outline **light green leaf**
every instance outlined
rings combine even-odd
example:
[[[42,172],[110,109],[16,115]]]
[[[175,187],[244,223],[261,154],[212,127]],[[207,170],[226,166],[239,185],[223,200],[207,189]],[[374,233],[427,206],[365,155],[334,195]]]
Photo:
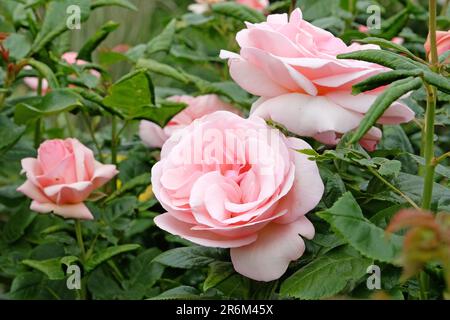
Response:
[[[56,0],[49,3],[47,7],[45,17],[42,26],[33,43],[31,53],[33,54],[38,52],[54,39],[63,33],[68,30],[67,22],[70,16],[73,12],[67,10],[70,8],[80,8],[80,22],[86,21],[90,14],[90,0]]]
[[[78,258],[74,256],[68,256],[61,258],[56,258],[44,260],[23,260],[22,263],[30,267],[40,271],[46,275],[51,280],[60,280],[65,278],[65,274],[62,268],[63,264],[67,266],[78,260]]]
[[[3,41],[3,45],[5,49],[9,50],[9,54],[10,58],[17,61],[25,57],[29,52],[31,48],[31,43],[29,38],[23,34],[13,33],[8,36],[6,40]]]
[[[162,51],[167,52],[169,51],[172,44],[176,29],[176,19],[172,19],[169,23],[159,35],[154,38],[148,43],[147,48],[146,50],[147,54],[151,54]]]
[[[88,61],[92,61],[92,53],[108,36],[111,32],[115,30],[120,26],[117,22],[109,21],[102,26],[95,34],[89,38],[80,50],[78,54],[77,59]]]
[[[347,247],[340,247],[318,258],[300,269],[282,283],[280,291],[282,295],[290,296],[302,299],[317,299],[330,297],[339,293],[349,286],[353,285],[366,274],[367,267],[372,264],[371,260],[361,256],[355,251]]]
[[[94,254],[88,259],[84,265],[86,272],[90,272],[94,269],[99,265],[104,262],[119,254],[126,252],[137,250],[141,246],[137,244],[126,244],[107,248],[101,250],[101,252]]]
[[[59,83],[55,75],[51,69],[45,64],[39,61],[30,58],[30,59],[27,60],[27,64],[32,67],[39,73],[41,77],[46,79],[50,88],[55,89],[60,87]]]
[[[108,197],[105,201],[107,203],[114,199],[131,190],[132,190],[137,187],[142,186],[147,186],[151,184],[151,179],[150,173],[144,173],[129,180],[124,184],[122,185],[120,189],[117,190]]]
[[[136,66],[138,68],[142,68],[146,69],[151,72],[161,75],[166,76],[179,81],[185,84],[188,84],[190,80],[184,73],[184,72],[166,64],[161,63],[157,61],[150,59],[139,59]]]
[[[399,236],[395,234],[387,236],[383,230],[372,223],[364,217],[358,204],[351,193],[347,192],[328,210],[318,213],[317,215],[327,221],[331,226],[342,238],[346,240],[348,244],[357,250],[363,255],[369,258],[384,262],[393,263],[400,253],[403,239]]]
[[[351,138],[349,143],[354,143],[360,140],[367,132],[377,121],[384,113],[391,104],[402,97],[405,94],[422,86],[422,80],[418,78],[414,78],[410,77],[405,79],[399,80],[393,83],[384,91],[378,96],[362,120],[359,127]]]
[[[127,0],[97,0],[92,2],[91,9],[94,10],[101,7],[110,6],[116,6],[121,7],[135,11],[137,11],[137,8],[134,4]]]
[[[44,96],[40,103],[35,106],[33,106],[23,103],[18,104],[15,109],[14,116],[15,122],[19,124],[25,124],[31,121],[42,117],[54,115],[64,112],[69,111],[82,106],[82,98],[70,89],[65,88],[51,91],[51,92]]]
[[[368,44],[372,44],[377,45],[384,49],[388,49],[404,54],[408,57],[412,59],[416,59],[416,56],[410,51],[406,48],[389,40],[383,39],[384,38],[370,37],[369,37],[362,39],[356,41]]]

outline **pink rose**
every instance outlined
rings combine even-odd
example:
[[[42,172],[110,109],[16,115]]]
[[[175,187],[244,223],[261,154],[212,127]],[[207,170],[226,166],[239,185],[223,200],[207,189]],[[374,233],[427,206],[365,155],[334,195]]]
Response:
[[[154,221],[161,229],[203,246],[226,248],[231,248],[231,259],[236,271],[250,278],[261,281],[269,281],[279,278],[286,270],[290,262],[301,257],[305,249],[305,243],[299,235],[311,239],[314,235],[314,227],[304,215],[317,205],[322,196],[324,189],[316,163],[295,150],[311,148],[307,143],[297,138],[287,138],[278,131],[269,127],[262,118],[253,116],[247,119],[226,111],[217,111],[194,121],[191,125],[174,133],[162,147],[161,160],[152,167],[152,187],[155,195],[167,212],[156,217]]]
[[[248,6],[249,7],[262,12],[269,6],[269,1],[267,0],[236,0],[236,4],[237,3]]]
[[[256,24],[247,23],[247,29],[242,30],[237,34],[236,39],[241,48],[240,54],[225,51],[221,51],[221,57],[229,59],[230,75],[241,87],[253,94],[261,97],[252,107],[251,114],[275,121],[283,125],[289,130],[301,136],[312,137],[323,143],[333,145],[337,143],[343,134],[358,127],[361,120],[379,94],[380,90],[360,94],[356,96],[351,94],[351,86],[371,76],[389,70],[376,64],[353,60],[338,60],[335,55],[366,49],[379,49],[379,46],[354,44],[348,46],[341,40],[330,33],[303,20],[300,8],[292,12],[289,22],[287,14],[268,15],[267,22]],[[378,121],[382,124],[395,124],[407,122],[414,118],[413,111],[400,102],[395,102]],[[373,126],[361,143],[368,149],[374,149],[381,136],[381,130]]]
[[[83,60],[77,60],[76,58],[78,54],[77,52],[67,52],[62,55],[62,59],[69,64],[84,65],[89,63]],[[38,91],[38,87],[39,79],[35,77],[26,77],[25,76],[24,81],[27,86],[34,91]],[[45,95],[48,91],[48,83],[46,79],[42,79],[42,93]],[[96,77],[100,79],[100,74],[99,72],[95,70],[90,70],[91,74]],[[26,67],[26,69],[30,69],[30,67]]]
[[[446,31],[437,31],[436,34],[436,39],[437,51],[438,55],[441,55],[447,51],[450,50],[450,30]],[[428,56],[430,53],[430,42],[429,35],[424,46],[427,54]]]
[[[182,102],[188,105],[185,109],[173,117],[167,125],[163,128],[152,122],[143,120],[140,124],[139,133],[141,140],[148,146],[152,148],[160,148],[164,143],[175,131],[183,128],[196,119],[213,112],[223,110],[233,112],[239,115],[239,110],[219,99],[217,95],[210,94],[196,97],[186,96],[173,96],[168,99],[175,102]]]
[[[118,173],[114,165],[105,165],[98,162],[94,159],[93,152],[76,139],[69,138],[65,140],[47,140],[40,145],[37,158],[28,158],[22,159],[22,166],[27,178],[26,182],[16,190],[21,192],[33,200],[30,209],[37,212],[44,213],[53,212],[65,218],[86,219],[93,219],[92,215],[83,202],[87,199],[92,192],[102,186]]]

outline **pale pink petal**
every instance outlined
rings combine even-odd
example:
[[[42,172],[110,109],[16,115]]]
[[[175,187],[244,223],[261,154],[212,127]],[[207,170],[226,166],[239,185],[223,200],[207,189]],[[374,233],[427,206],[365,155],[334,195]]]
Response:
[[[17,188],[17,191],[22,193],[28,197],[41,203],[50,202],[50,201],[42,192],[36,185],[29,180],[26,180],[21,186]]]
[[[87,220],[93,220],[94,218],[89,210],[84,203],[71,204],[65,205],[58,205],[51,203],[40,203],[36,201],[32,201],[30,208],[32,210],[41,213],[47,213],[52,212],[63,217],[67,219],[69,218]]]
[[[54,185],[44,188],[43,191],[46,196],[50,198],[57,204],[73,204],[84,201],[94,189],[93,184],[89,181],[79,182],[70,184]]]
[[[93,185],[93,188],[96,189],[101,187],[108,182],[115,176],[120,172],[117,170],[115,165],[107,164],[102,164],[96,161],[95,160],[94,169],[94,173],[91,181]]]
[[[277,83],[264,72],[263,70],[241,58],[231,58],[229,61],[229,68],[230,74],[234,81],[238,83],[243,89],[255,95],[262,96],[275,96],[287,93],[290,91]]]
[[[287,214],[277,219],[277,223],[289,223],[308,213],[311,210],[315,208],[321,199],[324,191],[324,185],[320,176],[317,164],[313,161],[309,160],[307,155],[299,152],[297,150],[311,149],[311,146],[302,140],[295,138],[288,138],[289,145],[292,149],[292,153],[295,160],[295,178],[293,186],[287,195],[280,200],[277,210],[288,210]]]
[[[236,271],[245,276],[258,281],[269,281],[276,280],[284,274],[288,267],[290,262],[298,259],[304,254],[305,246],[303,239],[298,235],[302,233],[309,237],[313,236],[313,229],[311,224],[304,216],[298,220],[289,224],[280,224],[272,223],[268,225],[258,233],[258,237],[256,241],[249,245],[236,248],[231,248],[231,257],[233,265]]]
[[[168,232],[181,237],[197,244],[210,247],[230,248],[248,245],[256,240],[257,235],[253,234],[239,238],[228,238],[209,231],[192,230],[193,225],[185,223],[173,217],[168,213],[163,213],[154,218],[155,224],[160,228]]]
[[[151,148],[161,148],[164,143],[168,138],[167,135],[161,127],[154,123],[146,120],[141,120],[139,127],[139,135],[144,144]]]

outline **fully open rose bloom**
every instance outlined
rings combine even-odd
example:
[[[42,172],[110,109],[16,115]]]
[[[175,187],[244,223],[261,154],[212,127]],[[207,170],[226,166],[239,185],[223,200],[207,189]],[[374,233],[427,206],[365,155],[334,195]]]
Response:
[[[77,60],[77,57],[78,53],[76,52],[67,52],[62,55],[62,59],[67,63],[69,64],[82,65],[87,64],[87,62],[83,60]],[[39,79],[35,77],[25,77],[24,80],[25,84],[34,91],[37,91],[38,87]],[[44,95],[48,90],[48,83],[46,79],[42,79],[42,91]],[[91,70],[90,73],[94,76],[98,78],[100,77],[100,73],[99,72],[95,70]],[[29,67],[26,68],[29,69]]]
[[[335,145],[343,134],[359,126],[361,120],[380,92],[367,92],[355,96],[350,93],[352,85],[387,69],[376,64],[353,60],[340,60],[335,57],[339,54],[366,49],[379,49],[379,46],[354,44],[348,46],[341,40],[330,33],[303,20],[301,9],[295,9],[288,22],[288,14],[279,14],[269,15],[266,22],[255,24],[247,23],[247,28],[237,34],[236,39],[241,48],[240,54],[225,51],[221,51],[221,57],[229,59],[230,75],[241,87],[253,94],[261,97],[252,107],[251,113],[282,124],[289,130],[301,136],[313,137],[324,144]],[[414,116],[414,112],[400,102],[394,102],[379,120],[380,124],[396,124],[411,121]],[[381,136],[381,131],[374,126],[366,135],[361,142],[367,149],[373,149]]]
[[[156,217],[154,221],[160,228],[198,244],[212,247],[231,248],[231,259],[236,271],[250,278],[261,281],[269,281],[279,278],[287,269],[289,262],[301,257],[305,249],[305,243],[299,235],[311,239],[314,235],[314,227],[304,215],[317,205],[322,196],[324,188],[316,164],[305,155],[295,150],[311,149],[307,143],[297,138],[287,138],[278,131],[267,126],[263,119],[253,116],[247,119],[226,111],[218,111],[195,121],[185,128],[174,133],[162,147],[161,160],[152,167],[152,187],[155,195],[167,212]]]
[[[181,129],[190,124],[193,120],[216,111],[223,110],[238,113],[240,111],[219,99],[217,95],[209,94],[211,95],[206,95],[194,97],[185,95],[183,96],[173,96],[167,99],[176,102],[182,102],[187,104],[186,108],[171,119],[167,125],[163,128],[152,122],[144,120],[140,122],[139,135],[142,141],[148,146],[152,148],[160,148],[167,139],[177,130]]]
[[[96,189],[101,187],[118,173],[114,165],[105,165],[98,162],[94,159],[93,152],[76,139],[69,138],[65,140],[47,140],[39,146],[37,158],[26,158],[21,161],[23,170],[26,174],[27,181],[16,190],[21,192],[33,200],[31,204],[31,210],[42,213],[53,212],[65,218],[88,219],[94,218],[83,202]]]
[[[437,51],[438,55],[441,55],[447,51],[450,50],[450,30],[448,31],[437,31],[436,34],[436,41]],[[430,53],[430,42],[429,35],[425,44],[425,49],[428,56]]]

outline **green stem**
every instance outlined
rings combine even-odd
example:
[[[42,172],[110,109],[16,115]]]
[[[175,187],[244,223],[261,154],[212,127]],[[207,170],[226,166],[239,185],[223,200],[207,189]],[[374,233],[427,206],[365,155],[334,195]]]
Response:
[[[436,90],[433,86],[426,85],[427,95],[427,108],[425,117],[426,117],[424,132],[425,137],[424,142],[424,150],[423,154],[425,159],[424,176],[424,186],[422,198],[422,209],[427,210],[431,210],[431,205],[433,188],[435,167],[434,150],[434,124],[435,120],[436,100]]]
[[[69,134],[70,137],[74,137],[75,136],[74,131],[74,129],[70,120],[69,116],[67,112],[64,112],[64,117],[67,127]]]
[[[291,3],[289,9],[289,16],[296,7],[297,3],[297,0],[291,0]]]
[[[115,165],[117,165],[117,138],[118,140],[117,133],[117,119],[113,114],[112,118],[111,139],[111,163]],[[112,180],[112,190],[115,191],[117,187],[117,177],[115,176]]]
[[[81,114],[92,140],[97,150],[98,155],[101,162],[104,163],[105,163],[105,159],[104,159],[100,145],[97,140],[91,124],[85,112],[82,112]]]
[[[79,220],[75,220],[75,230],[77,242],[81,253],[80,255],[80,259],[83,265],[85,263],[86,259],[86,252],[83,239],[81,222]],[[84,277],[81,281],[81,289],[79,293],[79,296],[80,300],[86,300],[86,283]]]
[[[436,165],[443,161],[447,158],[450,157],[450,152],[447,152],[442,155],[436,158],[435,159],[434,161],[435,165]]]
[[[369,171],[376,177],[385,184],[392,190],[396,193],[398,194],[406,200],[409,204],[416,209],[420,209],[420,208],[410,197],[405,194],[400,190],[393,185],[383,177],[374,169],[370,167],[368,167]]]
[[[422,197],[422,209],[429,211],[431,208],[431,203],[433,190],[435,166],[434,157],[434,131],[436,107],[436,88],[427,84],[425,86],[427,93],[427,107],[425,117],[425,124],[423,134],[426,138],[422,139],[423,154],[425,161],[425,165],[423,170],[424,178],[424,185]],[[437,9],[436,0],[429,0],[429,28],[430,50],[430,59],[432,71],[436,71],[438,66],[438,59],[436,39],[436,13]],[[429,284],[429,276],[422,270],[419,275],[420,299],[425,300],[428,298]]]
[[[35,124],[34,143],[34,147],[37,148],[39,147],[41,140],[41,133],[42,121],[39,117],[38,121],[37,119]],[[38,79],[38,83],[37,92],[38,96],[42,96],[42,77],[39,77]]]

